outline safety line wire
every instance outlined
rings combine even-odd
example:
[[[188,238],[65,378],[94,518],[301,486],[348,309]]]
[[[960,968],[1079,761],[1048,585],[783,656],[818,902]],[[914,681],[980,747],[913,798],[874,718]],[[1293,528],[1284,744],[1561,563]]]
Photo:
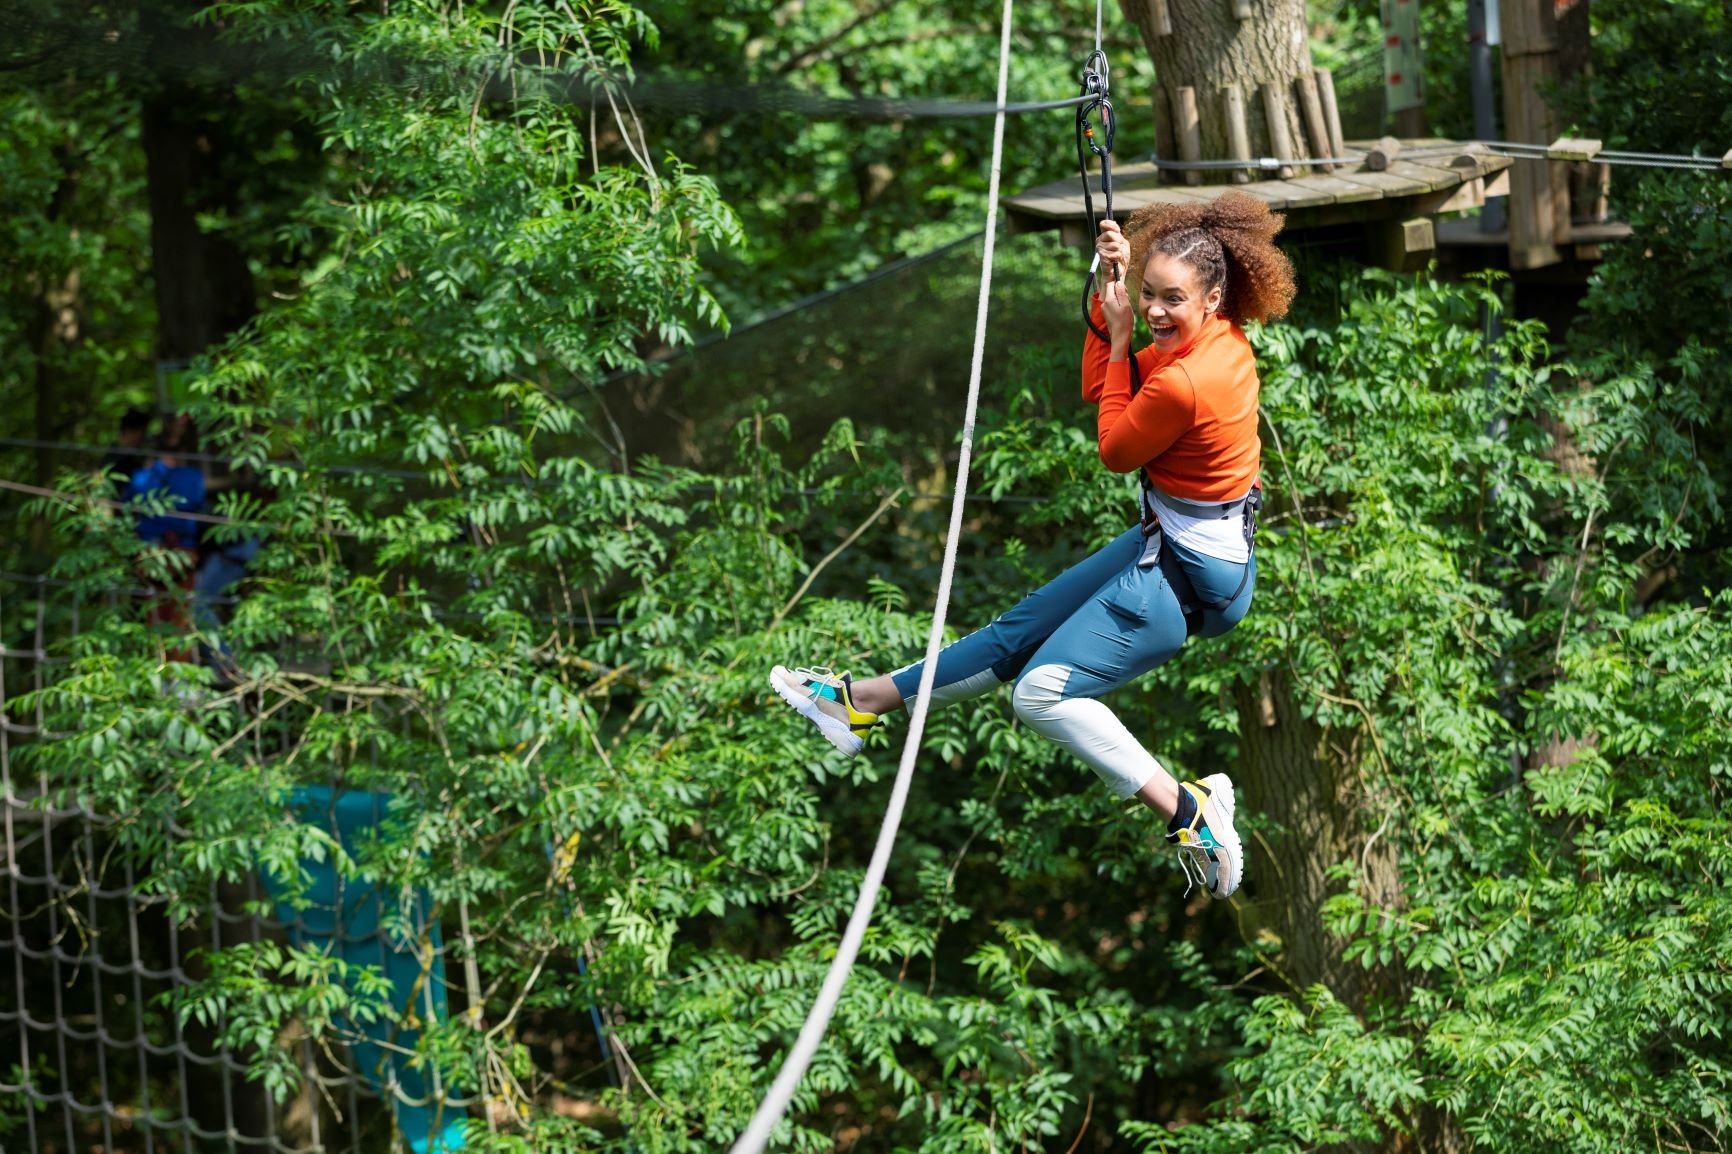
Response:
[[[1602,150],[1587,159],[1587,163],[1623,166],[1674,168],[1704,171],[1726,170],[1723,161],[1716,157],[1617,150]],[[1400,152],[1394,159],[1421,158],[1459,154],[1463,148],[1476,145],[1509,159],[1570,162],[1550,155],[1551,145],[1526,142],[1480,140],[1463,142],[1446,146],[1427,145]]]
[[[807,117],[867,120],[942,119],[1026,114],[1073,107],[1087,102],[1087,96],[1037,101],[1008,102],[1004,93],[996,102],[955,100],[938,98],[842,97],[808,93],[786,88],[749,85],[720,85],[662,81],[650,78],[630,83],[606,82],[594,85],[597,91],[608,87],[623,94],[639,107],[710,114],[722,109],[731,112],[796,113]]]
[[[0,448],[38,449],[97,456],[112,452],[145,458],[164,456],[161,450],[85,443],[0,437]],[[438,474],[437,470],[411,470],[383,466],[334,465],[325,467],[324,471],[334,475],[357,475],[409,480],[425,480]],[[995,504],[1042,504],[1046,498],[1014,494],[983,496],[971,494],[967,500]],[[176,453],[170,454],[176,461],[192,461],[237,466],[237,459],[207,454]],[[695,483],[687,487],[695,490],[732,489],[745,483],[724,481]],[[832,491],[824,486],[806,485],[786,491],[807,497],[824,496]],[[909,489],[904,495],[917,501],[940,501],[946,497],[943,493]],[[49,490],[6,481],[0,487],[39,496],[49,496]],[[270,458],[264,464],[301,471],[306,466],[281,458]],[[889,489],[878,489],[866,494],[876,500],[888,495]],[[211,523],[233,523],[228,519],[217,517]]]
[[[1163,170],[1194,171],[1248,169],[1271,170],[1286,167],[1357,164],[1364,161],[1364,153],[1337,157],[1310,157],[1287,159],[1272,157],[1260,157],[1256,158],[1188,161],[1167,159],[1151,154],[1150,162],[1153,167]]]
[[[1366,158],[1367,153],[1350,151],[1348,155],[1331,157],[1278,158],[1274,157],[1186,161],[1167,159],[1151,153],[1149,162],[1155,169],[1176,171],[1253,170],[1274,170],[1282,167],[1339,166],[1361,164]],[[1550,145],[1500,141],[1465,141],[1445,146],[1428,145],[1403,150],[1392,158],[1397,161],[1459,155],[1472,146],[1482,147],[1489,154],[1517,160],[1555,160],[1549,155]],[[1712,157],[1603,150],[1590,157],[1588,163],[1710,171],[1726,169],[1722,159]]]
[[[983,365],[995,241],[1005,117],[1002,111],[994,119],[983,260],[969,382],[955,484],[933,618],[897,775],[874,850],[848,923],[814,1005],[772,1085],[730,1154],[760,1154],[784,1113],[823,1038],[864,939],[902,817],[931,700],[960,539]],[[1003,108],[1008,84],[1013,0],[1003,0],[997,103]]]

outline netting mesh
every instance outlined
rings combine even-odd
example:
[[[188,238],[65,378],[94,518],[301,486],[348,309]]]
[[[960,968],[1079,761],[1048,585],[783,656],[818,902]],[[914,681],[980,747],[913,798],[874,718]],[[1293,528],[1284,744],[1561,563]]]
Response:
[[[713,470],[731,465],[729,432],[761,402],[789,420],[794,446],[813,444],[837,419],[850,418],[861,431],[883,428],[894,432],[908,457],[953,458],[967,386],[984,239],[978,234],[917,258],[899,263],[837,291],[815,297],[676,358],[654,377],[627,379],[594,394],[608,409],[620,440],[634,456],[650,454]],[[1082,336],[1081,293],[1088,256],[1062,246],[1056,233],[999,237],[995,257],[981,404],[988,415],[1004,404],[1006,379],[1030,350],[1061,350],[1051,381],[1066,402],[1078,404],[1076,371]]]
[[[222,1022],[181,1021],[170,998],[199,979],[201,957],[245,941],[311,945],[390,977],[399,1003],[423,1021],[447,1015],[446,946],[420,901],[406,933],[389,929],[379,894],[345,888],[334,875],[314,876],[306,907],[294,910],[274,901],[270,878],[255,872],[243,882],[211,884],[194,919],[171,918],[166,897],[140,890],[133,856],[115,849],[109,816],[50,801],[42,783],[25,775],[18,752],[45,734],[41,712],[28,708],[28,694],[43,688],[67,659],[57,642],[78,632],[87,608],[75,592],[42,577],[5,576],[0,585],[0,827],[6,877],[6,914],[0,932],[0,1139],[43,1154],[89,1150],[251,1150],[289,1152],[384,1149],[396,1138],[420,1150],[456,1145],[474,1099],[407,1065],[414,1037],[361,1026],[341,1029],[346,1045],[315,1045],[305,1037],[281,1037],[303,1074],[301,1089],[281,1103],[247,1072],[247,1062],[220,1041]],[[311,788],[296,796],[307,820],[323,821],[340,837],[380,821],[388,798]]]

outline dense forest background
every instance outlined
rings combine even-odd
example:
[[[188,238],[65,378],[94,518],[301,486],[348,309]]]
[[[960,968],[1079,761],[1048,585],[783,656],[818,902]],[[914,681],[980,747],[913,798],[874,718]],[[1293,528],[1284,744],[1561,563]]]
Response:
[[[251,1092],[325,1111],[288,1040],[345,1043],[379,1020],[401,1030],[404,1068],[466,1090],[473,1149],[715,1151],[740,1131],[809,1006],[862,876],[900,730],[844,761],[769,702],[773,662],[880,671],[908,661],[925,638],[966,377],[991,121],[815,117],[752,94],[984,98],[994,76],[996,8],[850,0],[543,3],[11,0],[1,54],[0,479],[57,494],[6,490],[0,639],[12,674],[38,620],[52,623],[53,675],[5,700],[14,782],[31,806],[81,806],[112,819],[69,868],[151,897],[197,955],[156,1013],[208,1031],[251,1065]],[[1301,244],[1296,315],[1258,331],[1269,497],[1253,616],[1115,696],[1114,706],[1176,773],[1244,779],[1250,881],[1231,906],[1188,894],[1154,829],[989,698],[933,717],[904,830],[864,956],[781,1140],[795,1150],[1723,1151],[1732,1140],[1732,737],[1732,549],[1723,506],[1732,460],[1732,185],[1723,173],[1617,173],[1610,195],[1635,237],[1609,246],[1567,328],[1518,315],[1508,280],[1393,276]],[[950,620],[966,630],[1120,529],[1132,490],[1100,468],[1075,386],[1080,255],[1037,235],[1002,240],[971,513]],[[1574,126],[1614,148],[1719,155],[1732,143],[1732,6],[1713,0],[1595,5],[1592,71],[1552,96]],[[219,493],[212,541],[262,541],[237,598],[199,636],[226,661],[188,660],[186,627],[137,590],[179,586],[188,560],[140,541],[93,452],[132,407],[191,413]],[[385,896],[386,923],[423,944],[441,927],[450,1012],[418,1015],[377,975],[290,935],[218,946],[192,931],[208,895],[270,878],[273,910],[308,909],[319,870]],[[1350,134],[1381,130],[1378,5],[1314,0],[1316,59],[1336,67]],[[1018,100],[1072,96],[1095,10],[1070,0],[1020,10],[1011,87]],[[1470,135],[1459,5],[1426,5],[1428,113],[1438,133]],[[1067,112],[1009,125],[1006,187],[1062,178],[1075,162]],[[1144,152],[1141,44],[1108,7],[1124,155]],[[389,799],[368,836],[342,839],[297,807],[319,788]],[[0,1083],[70,1086],[77,1055],[8,1070]],[[25,1142],[27,1102],[0,1099],[0,1143]],[[54,1151],[103,1140],[93,1122],[33,1142]],[[151,1123],[135,1119],[107,1137],[140,1150]],[[398,1122],[381,1106],[366,1140],[383,1149]]]

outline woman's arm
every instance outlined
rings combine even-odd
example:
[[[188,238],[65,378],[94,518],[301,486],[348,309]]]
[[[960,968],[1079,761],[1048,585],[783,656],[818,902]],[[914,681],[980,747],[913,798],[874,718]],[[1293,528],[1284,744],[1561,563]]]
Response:
[[[1108,364],[1099,401],[1097,428],[1101,461],[1114,472],[1134,472],[1166,451],[1195,422],[1195,393],[1188,373],[1182,364],[1173,364],[1147,379],[1133,398],[1128,360],[1119,359]]]

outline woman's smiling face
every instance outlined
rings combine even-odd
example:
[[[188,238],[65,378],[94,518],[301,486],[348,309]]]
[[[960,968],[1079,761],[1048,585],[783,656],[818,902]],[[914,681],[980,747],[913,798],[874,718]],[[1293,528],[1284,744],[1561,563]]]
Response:
[[[1170,350],[1181,347],[1194,338],[1204,323],[1219,307],[1222,295],[1220,286],[1204,291],[1198,281],[1196,270],[1178,258],[1158,252],[1151,255],[1145,267],[1141,285],[1138,307],[1149,326],[1157,349]]]

